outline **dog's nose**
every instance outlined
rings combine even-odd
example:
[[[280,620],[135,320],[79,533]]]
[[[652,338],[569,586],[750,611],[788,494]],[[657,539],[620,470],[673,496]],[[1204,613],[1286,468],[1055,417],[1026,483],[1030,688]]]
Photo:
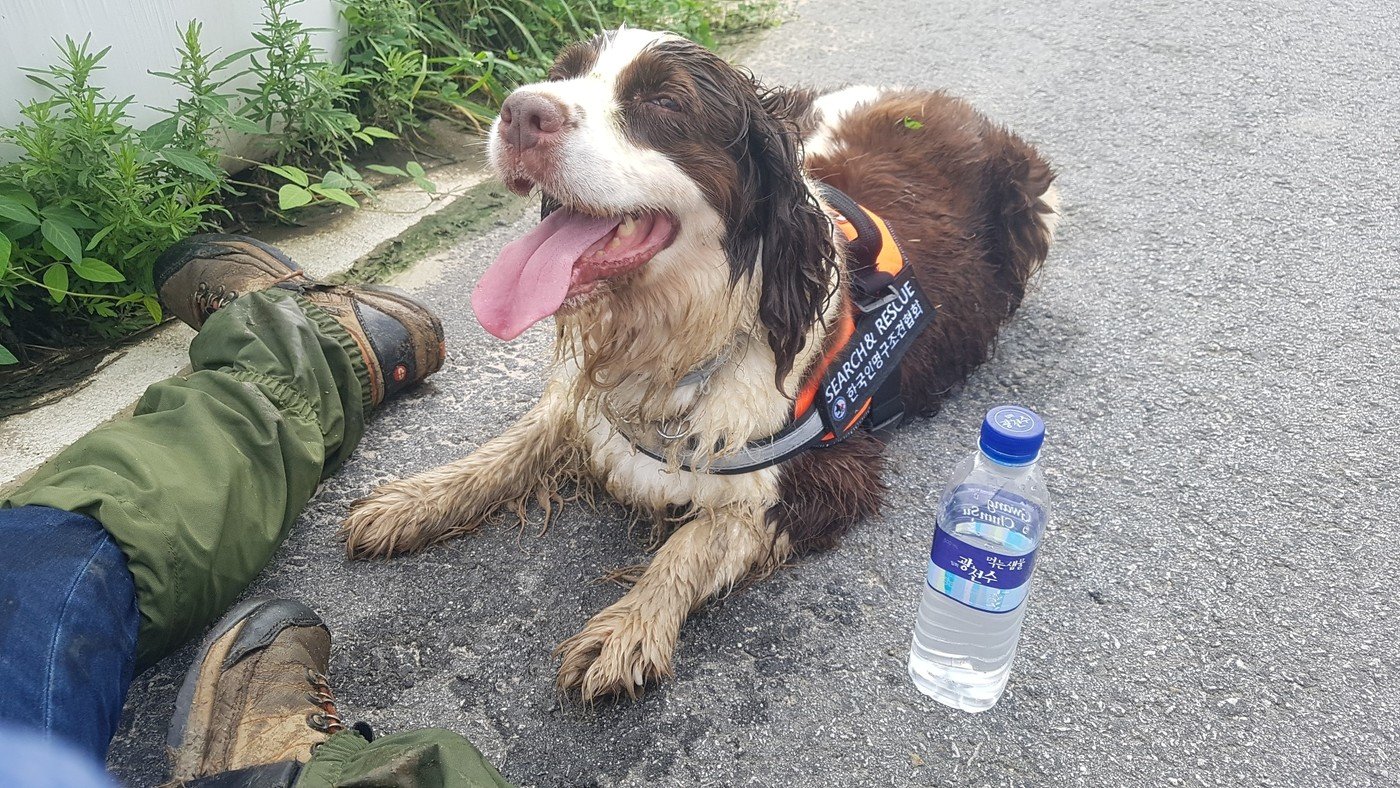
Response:
[[[517,91],[508,97],[502,105],[500,116],[500,132],[507,144],[519,150],[526,150],[534,147],[542,141],[547,141],[564,128],[568,120],[568,109],[555,99],[541,94]]]

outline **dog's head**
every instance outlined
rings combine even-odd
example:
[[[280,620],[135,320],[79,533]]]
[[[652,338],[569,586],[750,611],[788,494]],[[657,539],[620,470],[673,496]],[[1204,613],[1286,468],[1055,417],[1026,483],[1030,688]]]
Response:
[[[532,232],[508,245],[480,283],[472,301],[483,326],[500,338],[511,339],[547,315],[618,299],[665,305],[667,289],[704,289],[717,298],[757,276],[756,316],[775,356],[779,381],[786,375],[834,285],[830,225],[802,179],[795,127],[764,108],[758,83],[703,47],[676,36],[624,28],[566,48],[553,66],[548,81],[522,87],[507,98],[489,136],[490,162],[508,186],[521,195],[540,189],[548,215]]]

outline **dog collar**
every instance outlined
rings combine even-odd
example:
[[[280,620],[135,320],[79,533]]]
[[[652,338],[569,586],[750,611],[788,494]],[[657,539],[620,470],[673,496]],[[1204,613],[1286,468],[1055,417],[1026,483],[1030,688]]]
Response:
[[[850,297],[837,322],[828,349],[799,392],[792,419],[782,430],[721,456],[698,459],[695,447],[674,446],[688,431],[681,429],[671,434],[662,424],[649,431],[617,418],[605,407],[605,416],[637,450],[664,463],[674,454],[682,469],[693,472],[729,475],[756,471],[784,461],[804,451],[838,443],[863,425],[877,434],[898,425],[904,414],[898,370],[903,356],[934,317],[936,311],[918,285],[903,249],[886,222],[832,186],[819,184],[824,200],[831,209],[833,222],[845,238]],[[705,384],[728,359],[728,351],[690,371],[677,385]]]

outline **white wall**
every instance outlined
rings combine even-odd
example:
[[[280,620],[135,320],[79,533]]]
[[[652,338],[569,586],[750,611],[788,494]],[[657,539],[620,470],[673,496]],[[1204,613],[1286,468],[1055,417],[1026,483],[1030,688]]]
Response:
[[[108,89],[111,99],[135,95],[132,111],[138,126],[149,125],[163,116],[151,107],[169,107],[179,97],[171,83],[147,72],[174,70],[181,31],[192,18],[203,22],[203,42],[206,50],[218,48],[223,56],[254,45],[251,34],[262,18],[262,0],[0,0],[0,125],[11,126],[19,120],[19,103],[46,95],[44,89],[27,79],[20,68],[43,68],[58,61],[54,40],[62,41],[65,35],[80,41],[91,32],[93,51],[112,46],[94,82]],[[339,31],[343,26],[334,0],[307,0],[290,8],[289,13],[310,27],[326,29],[313,35],[313,44],[339,57]],[[0,151],[0,159],[13,157],[13,148]]]

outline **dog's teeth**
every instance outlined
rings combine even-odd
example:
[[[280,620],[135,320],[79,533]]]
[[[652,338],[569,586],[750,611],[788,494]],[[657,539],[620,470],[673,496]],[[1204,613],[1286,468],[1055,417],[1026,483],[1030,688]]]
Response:
[[[629,215],[624,220],[617,231],[616,236],[619,238],[626,238],[631,236],[636,230],[636,223],[634,218]]]
[[[622,242],[620,237],[614,236],[608,243],[605,247],[605,251],[611,251],[615,249],[620,246]]]

